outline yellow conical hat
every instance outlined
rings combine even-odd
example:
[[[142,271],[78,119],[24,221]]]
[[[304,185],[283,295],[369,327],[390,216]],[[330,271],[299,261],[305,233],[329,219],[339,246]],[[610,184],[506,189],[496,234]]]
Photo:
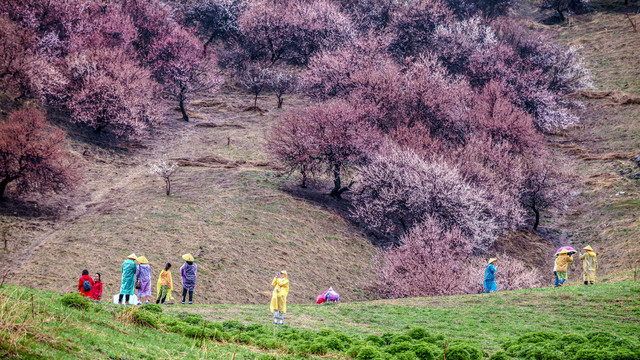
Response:
[[[558,255],[563,254],[567,254],[568,252],[568,250],[563,248],[558,254]]]
[[[128,259],[137,260],[137,255],[136,257],[135,253],[133,253],[128,256],[127,257]]]
[[[189,253],[182,255],[182,257],[185,261],[189,261],[193,262],[194,261],[194,257]]]
[[[498,258],[490,258],[488,264],[490,264],[498,260],[496,259]]]
[[[582,249],[589,251],[593,251],[592,247],[589,245],[585,247]]]
[[[148,261],[146,257],[144,256],[142,256],[138,258],[137,257],[137,261],[141,264],[148,264]]]

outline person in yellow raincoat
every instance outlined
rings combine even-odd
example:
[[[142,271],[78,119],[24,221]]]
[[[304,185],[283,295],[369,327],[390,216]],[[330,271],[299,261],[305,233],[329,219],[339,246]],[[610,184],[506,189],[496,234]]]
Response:
[[[157,282],[157,294],[156,304],[163,304],[167,298],[172,299],[171,292],[173,288],[172,276],[170,271],[169,271],[171,267],[171,263],[167,263],[165,267],[161,272]]]
[[[583,264],[583,275],[584,285],[588,285],[590,283],[592,286],[595,282],[597,267],[597,259],[595,251],[591,247],[591,246],[587,246],[583,249],[587,252],[584,254],[580,255],[580,259],[582,260]]]
[[[274,316],[273,321],[275,325],[283,325],[284,319],[284,315],[286,312],[286,300],[289,290],[289,282],[286,271],[282,271],[276,275],[272,282],[272,285],[274,288],[272,295],[272,301],[271,299],[270,309]]]
[[[573,257],[569,256],[567,249],[562,249],[562,251],[558,253],[558,257],[556,259],[556,268],[557,274],[559,281],[559,285],[562,286],[567,279],[568,264],[573,262]]]

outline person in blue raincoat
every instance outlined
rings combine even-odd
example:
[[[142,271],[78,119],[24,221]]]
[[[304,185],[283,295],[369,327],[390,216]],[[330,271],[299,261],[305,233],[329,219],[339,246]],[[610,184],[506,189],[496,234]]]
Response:
[[[495,281],[495,277],[496,269],[495,264],[498,258],[491,258],[487,266],[485,271],[484,284],[485,293],[489,293],[492,291],[497,291],[497,286]]]
[[[118,304],[122,304],[123,297],[125,297],[125,304],[129,304],[130,295],[133,295],[134,291],[135,283],[135,279],[137,268],[135,261],[138,257],[132,252],[122,264],[122,278],[120,291],[119,296]]]

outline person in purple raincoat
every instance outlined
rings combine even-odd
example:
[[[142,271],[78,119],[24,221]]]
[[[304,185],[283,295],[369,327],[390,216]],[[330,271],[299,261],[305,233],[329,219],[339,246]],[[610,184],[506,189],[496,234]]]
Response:
[[[145,297],[145,304],[149,304],[149,298],[151,295],[151,285],[152,271],[148,261],[144,255],[138,258],[139,265],[136,272],[136,280],[140,286],[137,291],[138,301],[138,305],[141,305],[143,297]]]
[[[194,292],[197,276],[197,266],[194,262],[194,258],[190,253],[182,256],[185,262],[180,269],[181,273],[182,283],[183,287],[182,298],[182,304],[185,304],[186,297],[187,291],[189,295],[189,304],[191,305],[193,302],[193,290]]]

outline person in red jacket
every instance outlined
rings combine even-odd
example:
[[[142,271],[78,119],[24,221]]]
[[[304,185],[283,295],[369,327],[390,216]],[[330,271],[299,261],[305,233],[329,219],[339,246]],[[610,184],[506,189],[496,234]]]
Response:
[[[79,279],[78,285],[78,289],[81,294],[86,297],[90,297],[92,289],[93,288],[95,283],[94,283],[93,279],[89,276],[88,269],[87,271],[86,269],[82,271],[82,275]]]
[[[100,301],[101,300],[102,290],[101,274],[100,273],[96,273],[94,277],[95,281],[91,291],[91,299],[92,299]]]

